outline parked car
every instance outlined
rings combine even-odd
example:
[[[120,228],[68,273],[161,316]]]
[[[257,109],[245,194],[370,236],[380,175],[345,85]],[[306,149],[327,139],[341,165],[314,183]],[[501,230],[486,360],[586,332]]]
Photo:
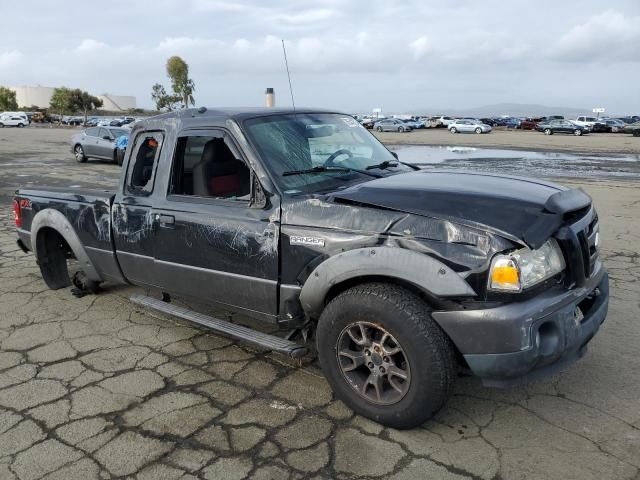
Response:
[[[535,130],[538,123],[539,123],[545,120],[545,119],[541,117],[533,118],[529,117],[520,121],[520,128],[524,130]]]
[[[599,118],[587,116],[579,116],[575,118],[577,119],[570,120],[575,124],[589,128],[592,132],[597,130],[593,128],[599,123],[603,126],[605,125],[604,122],[600,122]]]
[[[316,345],[320,365],[337,398],[357,413],[394,429],[420,426],[443,406],[453,391],[459,369],[472,372],[489,385],[503,387],[556,372],[581,358],[607,316],[609,293],[607,272],[599,256],[599,222],[592,200],[585,192],[534,179],[478,173],[425,170],[402,163],[374,137],[346,114],[304,110],[227,110],[215,108],[175,112],[141,122],[133,129],[118,187],[108,190],[50,189],[40,186],[18,189],[12,203],[19,248],[33,252],[45,284],[54,291],[71,285],[68,258],[77,259],[73,283],[81,292],[95,292],[103,282],[137,285],[148,291],[167,292],[162,301],[151,293],[133,295],[133,303],[190,321],[243,341],[299,359],[308,347],[277,335],[263,333],[171,303],[171,296],[220,305],[226,310],[244,312],[306,340],[308,332]]]
[[[494,119],[488,118],[482,118],[480,119],[479,119],[482,123],[490,126],[493,127],[497,125],[497,123]]]
[[[12,113],[2,113],[0,116],[0,128],[9,127],[16,127],[21,128],[29,124],[27,119],[26,121],[26,116],[18,116]]]
[[[449,116],[445,116],[441,115],[443,116],[438,116],[434,117],[434,118],[438,127],[448,127],[450,123],[455,119]]]
[[[408,132],[412,131],[412,127],[401,120],[396,118],[387,118],[379,121],[375,123],[374,127],[377,131],[381,132],[385,131]]]
[[[489,125],[483,123],[479,120],[473,119],[459,119],[451,122],[448,128],[451,133],[475,133],[477,134],[488,133],[492,131],[492,127]]]
[[[636,136],[640,135],[640,121],[637,121],[637,122],[626,125],[623,129],[623,133],[630,133]]]
[[[401,119],[405,124],[410,126],[413,130],[414,129],[424,128],[424,123],[411,119]]]
[[[609,118],[608,119],[604,119],[600,121],[604,122],[610,132],[614,133],[618,133],[623,131],[623,130],[626,125],[622,120]]]
[[[555,133],[567,133],[579,136],[591,132],[588,128],[574,123],[568,120],[553,120],[546,122],[541,122],[536,126],[536,130],[543,132],[547,135],[551,135]]]
[[[70,143],[71,151],[78,162],[82,163],[87,161],[88,158],[95,158],[99,159],[110,160],[117,164],[118,159],[116,145],[116,139],[122,135],[128,135],[129,131],[121,128],[105,127],[90,127],[72,136]]]
[[[0,112],[0,115],[3,115],[14,118],[20,118],[23,124],[23,126],[27,126],[31,123],[30,122],[29,118],[26,112],[13,112],[8,111],[4,112]]]

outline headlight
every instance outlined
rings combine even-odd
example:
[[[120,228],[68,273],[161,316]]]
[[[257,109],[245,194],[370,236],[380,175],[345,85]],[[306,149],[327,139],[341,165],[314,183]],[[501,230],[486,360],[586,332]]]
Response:
[[[492,262],[489,277],[489,288],[498,291],[518,292],[550,278],[564,270],[566,265],[561,251],[555,239],[550,239],[538,249],[534,250],[526,248],[515,251],[507,255],[496,255]]]

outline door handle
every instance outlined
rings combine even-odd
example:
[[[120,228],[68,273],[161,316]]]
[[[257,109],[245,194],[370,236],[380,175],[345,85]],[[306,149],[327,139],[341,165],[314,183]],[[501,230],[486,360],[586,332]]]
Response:
[[[157,214],[156,215],[156,219],[160,225],[161,227],[165,227],[172,226],[175,224],[175,217],[171,215]]]

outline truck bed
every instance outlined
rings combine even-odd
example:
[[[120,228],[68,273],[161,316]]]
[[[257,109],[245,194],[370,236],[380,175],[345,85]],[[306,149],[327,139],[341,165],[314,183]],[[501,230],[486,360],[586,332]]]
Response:
[[[111,190],[72,189],[53,187],[42,187],[40,188],[21,188],[16,193],[16,197],[21,204],[22,218],[22,226],[19,230],[20,237],[27,249],[34,250],[32,243],[31,230],[33,220],[37,213],[45,209],[52,209],[60,212],[66,218],[76,234],[95,268],[105,280],[122,281],[121,273],[115,256],[111,230],[111,206],[116,193]]]

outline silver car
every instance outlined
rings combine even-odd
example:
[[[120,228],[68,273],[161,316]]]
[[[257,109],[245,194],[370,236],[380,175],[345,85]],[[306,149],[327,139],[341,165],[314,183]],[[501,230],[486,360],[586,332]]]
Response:
[[[412,130],[412,126],[399,119],[395,118],[390,118],[381,120],[375,123],[374,128],[379,132],[387,131],[402,132],[408,132]]]
[[[92,127],[74,135],[71,139],[71,150],[78,162],[85,162],[89,158],[93,158],[109,160],[117,163],[116,146],[116,142],[117,138],[123,135],[129,135],[129,130],[123,128],[109,127]]]
[[[452,133],[466,132],[480,134],[484,133],[488,133],[492,131],[492,127],[478,120],[474,119],[458,119],[451,122],[448,126],[449,131]]]

